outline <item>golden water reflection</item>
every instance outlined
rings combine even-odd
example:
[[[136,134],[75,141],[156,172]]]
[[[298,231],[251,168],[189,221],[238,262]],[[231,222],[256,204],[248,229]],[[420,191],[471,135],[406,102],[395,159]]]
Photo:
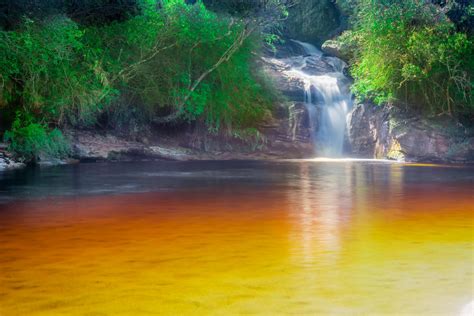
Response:
[[[0,206],[0,315],[213,315],[255,314],[268,315],[294,314],[303,315],[354,314],[394,315],[456,315],[474,298],[474,238],[473,189],[464,183],[437,184],[420,182],[397,164],[374,169],[354,162],[336,166],[307,162],[299,164],[275,183],[252,187],[245,183],[226,187],[176,192],[146,193],[115,196],[56,198],[39,201],[22,201]]]

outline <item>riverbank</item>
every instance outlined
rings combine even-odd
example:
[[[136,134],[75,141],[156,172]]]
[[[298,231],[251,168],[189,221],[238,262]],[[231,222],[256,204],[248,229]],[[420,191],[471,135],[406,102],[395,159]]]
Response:
[[[63,160],[40,156],[35,163],[42,165],[54,165],[84,162],[100,162],[109,161],[113,162],[128,161],[185,161],[208,160],[264,160],[308,158],[313,156],[313,147],[310,141],[308,128],[300,126],[303,120],[301,116],[305,113],[302,109],[289,108],[284,104],[278,106],[278,111],[259,126],[257,136],[250,137],[246,135],[211,134],[207,130],[194,126],[190,126],[183,131],[171,133],[165,129],[157,129],[153,132],[141,137],[125,135],[113,130],[64,130],[65,137],[70,141],[71,151],[69,159]],[[0,170],[12,169],[25,167],[27,165],[14,158],[13,154],[4,149],[0,154]],[[302,136],[300,129],[306,131],[306,136]]]
[[[54,165],[83,162],[120,161],[148,161],[161,160],[182,161],[205,160],[263,160],[311,158],[324,155],[318,140],[318,131],[325,128],[322,116],[322,106],[318,104],[319,94],[314,92],[314,107],[304,99],[313,83],[295,75],[294,64],[304,60],[304,65],[301,70],[304,76],[324,76],[337,68],[340,73],[337,80],[351,80],[344,76],[344,64],[328,54],[321,53],[313,46],[317,58],[312,58],[304,49],[307,44],[295,41],[289,41],[275,52],[268,51],[260,60],[259,65],[268,79],[282,96],[251,134],[227,133],[211,134],[206,127],[197,123],[184,123],[178,127],[157,125],[144,128],[146,132],[126,133],[120,130],[92,129],[85,130],[67,129],[62,131],[72,147],[68,161],[39,156],[37,163],[41,165]],[[368,103],[355,103],[345,117],[346,121],[344,147],[340,157],[379,159],[421,163],[474,164],[474,134],[472,129],[447,116],[426,118],[393,105],[378,106]],[[26,166],[23,162],[15,159],[13,154],[8,152],[5,143],[0,149],[0,170],[20,168]],[[343,123],[340,128],[344,130]]]

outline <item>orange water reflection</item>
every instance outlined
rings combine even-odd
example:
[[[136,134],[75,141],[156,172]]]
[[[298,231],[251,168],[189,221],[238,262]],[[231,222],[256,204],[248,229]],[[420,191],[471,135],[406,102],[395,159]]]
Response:
[[[455,315],[474,297],[474,221],[472,187],[450,185],[448,189],[438,185],[406,186],[402,166],[391,166],[388,178],[356,164],[349,164],[336,170],[321,171],[309,162],[300,164],[295,175],[278,185],[248,188],[241,186],[219,192],[214,189],[94,197],[56,198],[41,201],[17,202],[0,207],[0,315],[97,315],[266,314],[352,314]]]

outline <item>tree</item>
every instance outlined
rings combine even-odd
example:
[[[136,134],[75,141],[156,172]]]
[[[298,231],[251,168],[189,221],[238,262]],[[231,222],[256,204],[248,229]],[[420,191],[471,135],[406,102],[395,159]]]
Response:
[[[358,46],[352,72],[355,79],[354,90],[359,98],[370,98],[381,104],[390,101],[396,101],[429,114],[447,113],[451,115],[458,114],[462,115],[474,113],[473,85],[474,71],[474,42],[470,35],[462,31],[450,20],[449,13],[456,6],[454,2],[450,1],[440,5],[429,1],[407,0],[402,1],[390,0],[359,0],[351,2],[354,13],[353,18],[354,30],[352,38],[357,40]]]
[[[154,119],[154,122],[159,124],[173,122],[181,118],[184,113],[183,109],[201,83],[224,63],[228,62],[234,55],[244,44],[248,38],[258,30],[263,34],[269,35],[274,29],[279,27],[281,22],[285,20],[288,14],[287,9],[292,2],[288,1],[274,0],[263,0],[245,1],[239,0],[223,2],[207,1],[207,5],[214,8],[224,9],[235,14],[228,21],[227,31],[212,40],[213,41],[220,41],[226,38],[231,38],[227,48],[220,54],[210,66],[193,76],[190,71],[186,91],[175,105],[175,111],[167,116]],[[197,46],[203,44],[199,38],[190,48],[190,55]],[[237,33],[232,30],[238,29]],[[200,5],[198,3],[193,5]]]

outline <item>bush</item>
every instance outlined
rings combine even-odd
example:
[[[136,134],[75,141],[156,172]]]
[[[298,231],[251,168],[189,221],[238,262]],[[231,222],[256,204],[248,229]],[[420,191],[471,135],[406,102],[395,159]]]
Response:
[[[114,18],[106,23],[87,23],[81,26],[66,16],[54,16],[41,21],[26,19],[16,31],[0,31],[0,103],[23,109],[45,122],[57,126],[71,125],[78,127],[95,125],[99,118],[107,117],[110,126],[122,125],[115,120],[129,117],[125,103],[139,122],[148,123],[164,113],[176,113],[177,119],[190,121],[199,120],[205,122],[212,129],[228,129],[252,126],[260,119],[271,100],[270,94],[264,89],[253,71],[254,53],[260,49],[261,38],[257,35],[241,37],[249,29],[243,20],[211,12],[199,1],[193,5],[187,5],[184,1],[178,0],[156,1],[139,1],[141,7],[120,18]],[[226,53],[234,43],[239,43],[234,53],[227,57]],[[128,0],[123,3],[136,3]]]
[[[0,75],[3,83],[1,86],[4,98],[11,104],[21,103],[23,108],[41,118],[59,125],[69,123],[76,125],[94,123],[97,115],[108,101],[114,90],[108,82],[99,62],[92,57],[91,50],[96,48],[85,47],[82,41],[84,31],[80,29],[76,23],[65,17],[57,16],[43,23],[31,20],[25,20],[20,30],[8,32],[0,32]]]
[[[474,114],[473,92],[474,64],[474,41],[467,34],[457,31],[456,27],[437,5],[425,1],[409,0],[402,1],[388,0],[360,0],[355,7],[356,17],[354,24],[354,36],[358,44],[357,55],[351,71],[355,79],[354,91],[358,97],[374,99],[379,104],[390,101],[401,101],[426,113],[433,114],[445,113],[456,114]]]
[[[142,15],[133,18],[124,23],[113,23],[109,26],[88,29],[85,36],[90,46],[103,47],[106,54],[101,57],[106,72],[120,74],[116,79],[124,96],[143,114],[145,120],[151,120],[162,112],[177,112],[180,119],[189,121],[202,120],[212,129],[231,128],[255,124],[261,117],[265,108],[269,106],[271,97],[262,87],[252,70],[255,51],[260,49],[261,38],[255,36],[247,38],[231,57],[209,73],[243,32],[244,25],[225,16],[220,16],[208,10],[199,2],[194,5],[187,5],[180,1],[167,1],[159,12],[152,7],[144,7]],[[198,82],[203,75],[203,80]]]
[[[49,130],[47,126],[44,124],[34,122],[34,119],[29,115],[18,112],[10,130],[6,131],[4,135],[4,141],[9,143],[8,150],[12,152],[17,156],[26,161],[36,161],[40,156],[52,158],[51,157],[63,158],[68,156],[70,149],[69,144],[61,132],[57,129]]]

